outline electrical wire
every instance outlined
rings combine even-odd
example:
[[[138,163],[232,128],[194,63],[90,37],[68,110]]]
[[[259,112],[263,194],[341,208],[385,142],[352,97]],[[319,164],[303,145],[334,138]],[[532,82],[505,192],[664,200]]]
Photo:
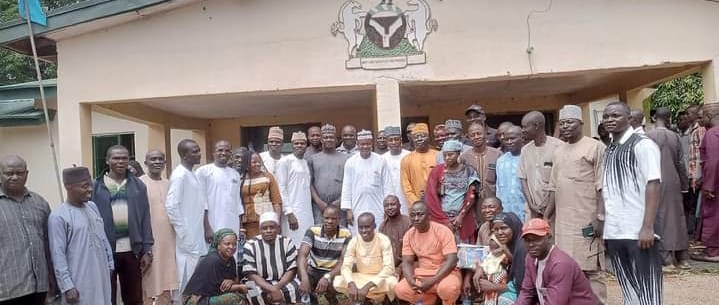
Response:
[[[534,9],[529,12],[526,18],[527,32],[527,47],[526,51],[528,56],[528,61],[530,70],[530,74],[534,74],[534,71],[532,59],[533,47],[531,43],[531,26],[530,21],[531,17],[535,14],[540,14],[549,12],[551,9],[553,4],[553,0],[549,0],[547,5],[544,9],[540,10],[536,10]]]

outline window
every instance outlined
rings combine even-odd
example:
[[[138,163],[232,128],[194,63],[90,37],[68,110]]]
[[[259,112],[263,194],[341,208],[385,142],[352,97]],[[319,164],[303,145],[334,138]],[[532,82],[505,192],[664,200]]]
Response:
[[[114,145],[122,145],[128,149],[130,157],[130,160],[135,160],[135,154],[134,133],[126,133],[122,134],[111,134],[93,135],[92,141],[93,153],[93,172],[95,177],[101,176],[107,169],[105,158],[106,156],[107,149]]]

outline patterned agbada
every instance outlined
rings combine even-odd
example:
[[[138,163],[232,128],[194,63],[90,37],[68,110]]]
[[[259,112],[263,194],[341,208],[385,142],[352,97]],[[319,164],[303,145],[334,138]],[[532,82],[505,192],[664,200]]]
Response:
[[[258,177],[250,178],[248,173],[242,180],[242,188],[241,192],[244,205],[245,217],[243,221],[242,227],[246,229],[246,235],[249,239],[259,235],[259,225],[258,221],[261,214],[275,210],[278,211],[282,209],[282,199],[278,184],[272,174],[263,171]]]
[[[465,242],[474,243],[476,239],[475,234],[477,229],[474,205],[475,205],[479,192],[479,188],[480,182],[474,169],[460,163],[457,172],[450,172],[445,168],[445,164],[440,164],[435,167],[430,174],[425,195],[425,203],[427,204],[429,215],[431,220],[445,225],[449,224],[450,220],[455,217],[463,216],[460,223],[462,224],[460,230],[453,233],[458,233],[460,240]]]
[[[346,293],[349,283],[354,282],[357,288],[361,288],[371,281],[376,286],[369,290],[367,297],[368,298],[380,303],[386,295],[390,300],[394,300],[394,287],[397,283],[397,279],[394,275],[394,265],[392,245],[388,237],[380,233],[375,233],[373,241],[367,242],[360,238],[351,239],[345,250],[345,253],[341,269],[341,276],[335,277],[333,284],[336,290],[341,293]],[[355,267],[357,272],[352,272]]]
[[[263,240],[261,236],[256,237],[248,240],[244,247],[243,265],[242,270],[244,274],[256,274],[264,279],[271,284],[276,285],[284,275],[289,271],[297,270],[297,262],[296,262],[298,251],[293,242],[288,238],[278,235],[272,244]],[[299,280],[296,276],[294,279],[281,288],[284,299],[286,303],[299,303],[299,298],[298,288],[299,286]],[[262,305],[265,303],[260,290],[260,296],[251,298],[250,303]],[[258,285],[257,289],[262,290]]]
[[[705,127],[699,125],[699,123],[695,123],[691,130],[690,137],[688,163],[688,178],[693,179],[697,179],[702,176],[701,157],[701,144],[707,131]]]
[[[167,215],[165,207],[165,202],[169,186],[169,181],[164,178],[157,180],[151,179],[147,174],[139,178],[147,187],[151,219],[151,223],[154,240],[154,244],[152,248],[153,257],[153,261],[148,270],[143,276],[142,284],[145,296],[158,296],[164,292],[178,289],[175,258],[175,233]]]
[[[96,206],[93,202],[89,201],[80,206],[64,203],[59,207],[51,212],[48,222],[49,228],[49,244],[59,291],[63,294],[73,288],[77,289],[79,293],[79,305],[110,304],[111,295],[110,274],[114,268],[113,253],[104,231],[104,223]],[[69,304],[64,296],[62,304]]]

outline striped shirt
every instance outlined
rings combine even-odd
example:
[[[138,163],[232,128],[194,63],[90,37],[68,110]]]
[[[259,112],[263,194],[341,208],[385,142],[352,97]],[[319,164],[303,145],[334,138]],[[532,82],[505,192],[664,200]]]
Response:
[[[322,226],[313,226],[306,231],[302,244],[305,244],[311,247],[309,265],[314,268],[320,270],[329,271],[334,268],[342,254],[343,249],[347,246],[351,237],[351,232],[345,228],[340,228],[335,236],[331,237],[326,236]]]
[[[256,274],[268,281],[272,283],[279,281],[285,272],[296,269],[297,250],[292,240],[279,234],[272,245],[263,240],[261,236],[258,236],[249,240],[245,244],[243,254],[244,264],[242,268],[243,273],[248,274]]]
[[[50,208],[46,200],[36,193],[26,190],[20,202],[8,196],[0,189],[0,271],[0,302],[34,293],[48,291],[48,276],[47,243],[48,237],[47,233],[48,219],[50,212]]]

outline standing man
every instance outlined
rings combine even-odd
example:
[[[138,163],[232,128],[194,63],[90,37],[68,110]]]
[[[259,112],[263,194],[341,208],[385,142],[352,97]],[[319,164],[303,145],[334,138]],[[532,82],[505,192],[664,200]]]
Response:
[[[410,152],[402,148],[402,139],[401,128],[398,127],[389,126],[385,128],[384,132],[387,137],[389,151],[382,155],[387,164],[393,187],[393,193],[398,199],[401,205],[401,210],[402,214],[407,215],[408,213],[408,203],[403,191],[400,176],[402,159],[410,153]]]
[[[523,194],[520,180],[518,176],[518,169],[521,158],[520,157],[523,145],[522,134],[522,129],[518,126],[511,126],[504,132],[504,141],[508,151],[501,156],[497,161],[497,196],[502,201],[505,212],[511,212],[516,214],[521,220],[525,220],[525,208],[526,200]]]
[[[146,185],[150,209],[151,222],[154,239],[152,250],[153,256],[153,262],[147,272],[143,274],[143,287],[145,296],[155,301],[157,305],[171,305],[171,294],[178,289],[175,254],[176,236],[168,217],[165,205],[169,185],[169,181],[161,176],[166,166],[165,153],[154,149],[147,152],[144,163],[148,170],[147,174],[139,178]]]
[[[325,208],[329,205],[333,205],[339,209],[340,204],[341,194],[345,163],[348,157],[347,154],[336,152],[336,128],[332,125],[327,124],[322,127],[322,138],[323,148],[322,152],[312,155],[308,161],[308,165],[311,175],[311,185],[310,189],[313,201],[313,211],[315,224],[322,223],[322,214]]]
[[[404,236],[402,248],[402,268],[404,277],[395,288],[395,293],[400,300],[414,304],[419,300],[424,304],[437,304],[439,298],[443,305],[455,304],[461,293],[462,283],[461,275],[456,266],[458,260],[457,255],[457,248],[454,234],[444,225],[430,221],[428,209],[424,202],[415,203],[410,209],[410,217],[413,225]]]
[[[522,122],[522,130],[525,140],[530,141],[522,147],[518,172],[518,176],[521,182],[523,194],[527,202],[526,210],[530,218],[544,217],[547,204],[548,190],[548,184],[553,165],[552,159],[554,152],[563,142],[559,139],[545,135],[545,117],[540,111],[533,111],[524,115]]]
[[[379,155],[381,155],[387,152],[388,151],[388,147],[386,135],[384,131],[385,130],[379,130],[377,134],[377,137],[375,141],[375,147],[374,152]]]
[[[434,146],[433,148],[437,150],[441,150],[441,149],[448,137],[447,134],[447,129],[445,125],[443,124],[438,124],[434,126],[433,131],[433,138]],[[442,154],[437,154],[440,155]]]
[[[412,132],[416,124],[416,123],[411,122],[413,123],[409,123],[406,127],[405,136],[407,140],[408,141],[403,144],[404,149],[411,152],[415,149],[414,145],[414,141],[412,136]]]
[[[498,149],[487,145],[486,140],[487,134],[485,125],[473,121],[468,128],[468,136],[472,145],[472,149],[464,152],[460,156],[460,160],[471,166],[479,175],[481,183],[480,194],[478,202],[482,202],[485,198],[496,197],[496,185],[497,177],[496,173],[497,165],[497,161],[503,153]],[[475,213],[478,215],[482,213]]]
[[[340,226],[340,210],[338,206],[331,205],[323,210],[323,222],[318,226],[313,226],[306,231],[298,257],[298,272],[297,276],[301,283],[299,290],[302,295],[311,294],[312,304],[318,305],[317,297],[323,294],[330,305],[337,305],[336,292],[332,285],[335,276],[340,275],[342,263],[342,255],[349,242],[352,235],[350,231]]]
[[[240,176],[243,176],[246,170],[245,163],[249,164],[249,162],[245,162],[244,159],[249,159],[249,150],[245,147],[240,147],[232,149],[232,161],[230,165],[233,169],[237,171]]]
[[[350,155],[354,155],[357,151],[357,133],[356,128],[352,125],[347,125],[342,128],[341,135],[342,139],[342,143],[337,149],[338,152],[344,153]]]
[[[268,138],[267,142],[268,150],[259,154],[264,165],[265,170],[271,174],[275,175],[276,166],[282,156],[281,151],[283,143],[284,135],[283,131],[280,127],[276,126],[270,128],[268,134]]]
[[[312,155],[313,155],[322,151],[321,130],[321,126],[313,126],[307,129],[307,136],[309,140],[307,147],[305,152],[304,159],[308,159]]]
[[[703,106],[703,115],[702,119],[703,125],[709,128],[706,132],[704,139],[700,147],[701,159],[701,166],[703,181],[701,184],[701,222],[700,239],[706,247],[704,254],[698,257],[701,260],[713,262],[719,262],[719,158],[718,150],[719,152],[719,102],[708,103]]]
[[[604,110],[603,119],[607,129],[612,135],[613,141],[606,150],[604,160],[604,173],[602,193],[606,210],[604,233],[606,252],[621,287],[626,304],[634,304],[645,305],[662,304],[662,265],[655,240],[664,238],[655,234],[654,227],[659,201],[661,172],[660,151],[656,144],[644,135],[635,132],[629,123],[630,109],[624,102],[610,102]]]
[[[67,194],[67,201],[51,212],[48,222],[49,245],[59,290],[62,294],[62,304],[94,305],[111,303],[111,273],[114,269],[113,253],[104,231],[103,219],[97,207],[90,199],[92,195],[93,183],[88,169],[83,166],[63,169],[63,181]]]
[[[200,181],[192,171],[193,167],[200,163],[201,155],[200,147],[194,140],[184,139],[178,145],[178,152],[182,163],[174,169],[170,178],[170,184],[165,205],[169,219],[176,233],[176,250],[177,280],[180,285],[180,292],[184,290],[201,256],[207,254],[207,248],[204,236],[204,206],[205,198]]]
[[[697,215],[698,200],[701,194],[701,190],[700,186],[697,182],[701,180],[702,173],[701,168],[701,164],[700,147],[706,131],[706,127],[701,125],[702,118],[698,115],[701,110],[701,105],[693,105],[687,108],[687,118],[691,125],[689,133],[688,162],[687,164],[690,187],[687,200],[688,200],[689,211],[686,215]],[[696,219],[693,229],[695,229],[695,235],[696,240],[699,240],[700,235],[696,231],[699,229],[700,223],[699,219]]]
[[[484,110],[481,106],[477,104],[473,104],[468,107],[465,112],[466,121],[470,124],[476,122],[480,124],[485,126],[487,134],[487,144],[491,147],[497,148],[501,145],[497,136],[497,130],[491,127],[486,124],[486,114]]]
[[[445,126],[446,135],[442,142],[442,146],[439,146],[438,150],[441,152],[443,146],[445,141],[452,140],[456,140],[462,143],[462,152],[469,151],[472,147],[465,144],[464,142],[465,140],[463,131],[461,121],[452,119],[448,119],[443,126]],[[444,164],[444,157],[442,153],[437,153],[437,164]]]
[[[370,131],[363,130],[358,133],[358,140],[359,154],[356,154],[349,158],[345,164],[341,198],[341,209],[347,213],[347,221],[353,234],[357,233],[356,221],[358,216],[366,211],[374,214],[376,219],[383,217],[384,211],[382,202],[386,195],[393,194],[393,186],[388,167],[385,160],[378,155],[372,152],[372,135]]]
[[[427,180],[430,172],[436,164],[437,151],[429,147],[429,130],[427,124],[421,123],[415,125],[412,134],[415,150],[401,160],[401,182],[403,190],[409,204],[408,209],[415,202],[423,198]]]
[[[49,262],[50,261],[47,230],[50,211],[49,205],[44,198],[26,188],[28,173],[26,161],[19,156],[11,155],[0,159],[0,220],[0,244],[3,249],[0,258],[0,270],[4,270],[0,276],[0,304],[19,305],[44,305],[47,293],[56,283]]]
[[[150,266],[153,258],[151,249],[154,242],[151,225],[149,203],[145,184],[128,171],[129,153],[125,147],[120,145],[109,147],[106,153],[106,161],[109,171],[95,180],[92,195],[92,200],[96,205],[103,220],[105,234],[113,250],[115,266],[111,281],[112,293],[112,305],[116,304],[117,279],[119,278],[121,295],[123,304],[132,305],[142,305],[142,275]]]
[[[241,218],[244,213],[244,210],[240,193],[240,174],[235,170],[228,166],[231,157],[232,147],[228,140],[219,140],[214,144],[213,158],[213,162],[200,167],[194,172],[203,189],[204,216],[203,220],[205,240],[209,245],[212,241],[214,232],[220,229],[226,228],[231,229],[239,236],[241,228]]]
[[[293,154],[288,155],[283,158],[278,165],[277,174],[277,180],[282,198],[284,216],[282,220],[282,228],[283,236],[290,238],[298,250],[301,246],[302,239],[307,229],[313,225],[314,221],[310,188],[311,182],[311,176],[307,161],[304,159],[305,149],[307,146],[307,136],[302,132],[294,132],[291,139],[293,147]]]
[[[554,235],[555,244],[575,260],[591,283],[592,288],[601,305],[605,303],[607,294],[606,279],[603,272],[604,266],[604,256],[600,254],[604,248],[602,243],[593,239],[601,237],[605,215],[602,197],[603,157],[606,148],[604,144],[596,140],[582,135],[582,113],[580,107],[573,105],[565,105],[560,111],[559,118],[560,136],[568,141],[558,146],[551,161],[553,165],[548,186],[549,196],[544,219],[555,218]],[[594,237],[589,237],[582,236],[580,228],[592,223]]]
[[[645,134],[658,145],[661,153],[661,173],[662,181],[660,191],[660,198],[655,225],[656,233],[662,237],[659,248],[665,270],[670,271],[676,267],[684,269],[689,269],[688,239],[686,223],[683,208],[683,194],[688,193],[689,185],[683,158],[683,154],[679,136],[675,132],[668,129],[670,125],[671,111],[665,107],[659,107],[653,116],[655,128]]]
[[[637,109],[632,109],[630,113],[630,119],[629,121],[631,126],[634,130],[636,132],[641,134],[645,134],[644,125],[643,127],[644,121],[644,114],[641,110]]]

